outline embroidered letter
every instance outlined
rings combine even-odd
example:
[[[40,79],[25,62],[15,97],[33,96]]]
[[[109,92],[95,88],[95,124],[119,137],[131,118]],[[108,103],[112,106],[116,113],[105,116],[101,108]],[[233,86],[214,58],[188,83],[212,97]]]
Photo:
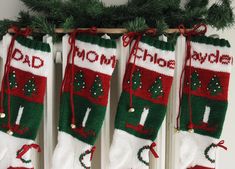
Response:
[[[210,55],[209,53],[208,61],[211,63],[218,63],[219,56],[216,51],[216,55],[212,53]]]
[[[157,61],[159,66],[161,67],[165,67],[166,65],[166,61],[164,59],[160,58],[159,57],[158,61]]]
[[[222,55],[220,58],[220,62],[223,64],[227,64],[231,63],[231,57],[228,55]]]
[[[80,58],[82,58],[83,61],[85,58],[85,50],[83,49],[80,53],[79,48],[76,47],[77,56]]]
[[[149,62],[153,62],[153,56],[151,54],[150,55],[146,49],[144,52],[144,56],[143,60],[146,61],[147,57],[149,57]],[[156,54],[155,53],[155,55],[156,55]]]
[[[23,55],[21,51],[20,50],[16,48],[13,53],[13,57],[12,58],[18,61],[23,59]]]
[[[30,68],[30,62],[29,57],[30,56],[26,55],[25,56],[23,63],[27,63]]]
[[[173,60],[169,60],[167,66],[167,67],[171,69],[175,69],[175,61]]]
[[[94,51],[90,51],[89,52],[88,51],[86,55],[87,59],[91,62],[94,62],[98,60],[99,55]]]
[[[32,66],[33,68],[37,68],[37,69],[43,66],[44,65],[44,61],[40,58],[36,56],[33,56],[32,61]]]

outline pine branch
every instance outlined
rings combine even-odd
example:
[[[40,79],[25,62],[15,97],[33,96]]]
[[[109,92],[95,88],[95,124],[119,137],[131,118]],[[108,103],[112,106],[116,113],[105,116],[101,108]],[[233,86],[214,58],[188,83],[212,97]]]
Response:
[[[127,22],[128,23],[124,24],[124,26],[128,31],[135,32],[139,32],[147,29],[148,27],[148,25],[146,23],[144,18],[136,18],[135,20]]]
[[[206,19],[207,23],[212,26],[218,29],[225,29],[225,28],[233,26],[234,22],[235,18],[234,20],[233,8],[231,7],[231,3],[233,3],[229,0],[222,0],[221,4],[217,3],[212,5],[209,9],[208,11],[208,15]]]
[[[5,34],[7,33],[8,29],[11,25],[15,25],[18,24],[14,21],[9,20],[5,19],[6,20],[0,20],[0,41],[4,35]]]
[[[21,0],[27,7],[33,11],[40,12],[42,12],[46,14],[50,14],[51,10],[52,12],[54,8],[58,8],[57,9],[61,7],[61,1],[57,0]]]
[[[199,8],[203,8],[207,7],[207,6],[209,2],[209,0],[190,0],[185,6],[186,9],[192,9]]]
[[[58,40],[58,36],[56,35],[54,31],[56,26],[52,23],[49,23],[46,19],[45,17],[41,16],[35,16],[32,20],[32,22],[30,26],[33,29],[38,29],[42,32],[40,33],[48,34],[52,36],[54,41],[57,41]]]
[[[87,2],[86,11],[87,9],[87,14],[91,16],[92,17],[96,17],[102,14],[104,9],[104,6],[100,1],[96,0],[91,0],[88,4]]]
[[[75,28],[75,21],[73,17],[74,16],[70,16],[70,17],[66,19],[64,23],[62,24],[62,28],[66,30],[73,28]]]
[[[33,17],[28,13],[30,12],[26,12],[20,11],[19,15],[17,19],[17,23],[18,22],[20,27],[25,27],[32,24],[32,21]]]
[[[169,28],[167,23],[163,20],[160,20],[156,21],[156,27],[158,35],[164,34],[164,31],[168,29]]]

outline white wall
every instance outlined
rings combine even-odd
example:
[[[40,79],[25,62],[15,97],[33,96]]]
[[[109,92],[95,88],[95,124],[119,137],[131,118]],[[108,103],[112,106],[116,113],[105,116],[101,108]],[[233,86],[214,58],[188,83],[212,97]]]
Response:
[[[14,19],[18,16],[18,12],[22,9],[26,9],[25,8],[20,0],[0,0],[0,20],[8,18],[6,19]]]
[[[219,166],[217,167],[220,169],[227,169],[232,168],[230,167],[234,165],[235,149],[235,121],[235,104],[234,106],[235,100],[235,70],[233,67],[232,72],[230,85],[229,92],[229,104],[228,108],[227,115],[223,132],[221,139],[225,139],[225,144],[228,148],[228,151],[223,151],[225,150],[221,149],[218,161]],[[18,0],[0,0],[0,20],[6,18],[15,19],[20,9],[25,9],[25,8],[22,3]],[[213,33],[219,34],[221,38],[225,38],[229,40],[231,44],[232,48],[232,53],[235,54],[235,26],[233,28],[223,31],[216,32],[215,30],[209,29],[208,34],[215,34]],[[103,0],[106,4],[110,5],[111,4],[123,3],[127,0],[118,0],[120,1],[112,0]],[[235,1],[233,1],[233,6],[235,6]]]

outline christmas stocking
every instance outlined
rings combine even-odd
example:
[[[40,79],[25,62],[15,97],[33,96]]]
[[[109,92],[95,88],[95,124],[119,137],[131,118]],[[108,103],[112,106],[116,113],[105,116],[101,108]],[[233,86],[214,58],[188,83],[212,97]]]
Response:
[[[225,117],[228,101],[227,102],[229,79],[233,58],[229,53],[230,46],[229,42],[223,39],[216,39],[203,36],[191,37],[191,57],[189,57],[185,68],[185,74],[183,91],[181,103],[181,109],[180,118],[178,122],[180,125],[180,129],[184,131],[189,131],[192,133],[183,132],[182,137],[182,151],[180,157],[184,157],[186,158],[181,158],[182,168],[193,168],[210,169],[215,168],[215,159],[216,147],[222,147],[218,140],[221,134]],[[189,140],[192,144],[187,143]],[[196,135],[192,132],[198,133]]]
[[[158,157],[154,149],[156,145],[154,142],[162,122],[165,116],[168,99],[174,73],[175,61],[175,57],[174,46],[170,43],[160,41],[151,37],[143,36],[138,44],[138,37],[132,46],[132,47],[123,82],[123,90],[120,98],[115,121],[115,129],[113,137],[113,140],[110,151],[110,169],[145,169],[149,168],[149,150],[156,157]],[[125,47],[127,42],[126,42],[128,34],[123,36],[123,43]]]
[[[3,56],[7,58],[5,68],[1,91],[0,118],[0,169],[34,169],[31,159],[31,151],[41,151],[38,145],[34,143],[43,113],[43,105],[46,86],[48,63],[48,58],[50,55],[50,46],[44,43],[26,38],[23,36],[17,36],[17,34],[24,34],[24,32],[17,32],[15,36],[5,35],[3,42]]]
[[[68,60],[64,80],[62,87],[61,103],[59,127],[58,144],[54,152],[53,161],[53,169],[89,169],[91,165],[91,161],[94,150],[95,150],[93,146],[101,128],[105,115],[110,86],[110,79],[116,64],[116,42],[110,39],[105,39],[92,35],[78,34],[73,43],[72,37],[69,38],[69,42],[71,46],[68,56]]]

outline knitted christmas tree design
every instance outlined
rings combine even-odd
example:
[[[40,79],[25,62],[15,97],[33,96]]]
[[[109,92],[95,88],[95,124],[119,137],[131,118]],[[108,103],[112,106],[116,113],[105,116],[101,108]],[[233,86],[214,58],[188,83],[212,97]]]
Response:
[[[79,71],[81,72],[77,72],[75,75],[74,80],[74,90],[78,92],[79,91],[80,91],[85,88],[86,82],[85,84],[84,75],[82,71]]]
[[[92,96],[92,97],[97,98],[103,94],[103,90],[102,81],[98,75],[96,75],[96,77],[92,87],[90,91]]]
[[[28,79],[28,81],[24,86],[23,90],[25,95],[27,96],[31,96],[36,93],[36,86],[35,81],[33,76],[29,81]]]
[[[141,73],[139,69],[137,69],[132,75],[132,89],[135,90],[139,88],[142,88],[141,75]],[[128,80],[128,84],[130,84],[130,80]]]
[[[18,87],[18,85],[16,81],[16,73],[17,72],[13,71],[9,74],[9,81],[10,89],[13,89]]]
[[[150,146],[149,145],[145,145],[147,146],[142,146],[144,147],[140,148],[137,154],[137,156],[138,160],[145,164],[145,165],[149,166],[149,162],[145,161],[142,156],[143,152],[146,151],[148,152],[150,150]]]
[[[88,138],[90,136],[94,136],[96,135],[94,131],[91,130],[87,131],[85,130],[86,124],[87,121],[91,111],[91,108],[87,108],[85,115],[82,122],[82,125],[77,128],[74,128],[73,130],[84,138]]]
[[[197,129],[199,129],[210,132],[214,132],[216,130],[216,126],[210,126],[208,122],[209,120],[211,108],[208,106],[207,107],[206,105],[205,110],[203,117],[203,120],[200,125],[198,125],[194,124],[194,128]]]
[[[158,77],[150,88],[149,90],[148,90],[151,95],[151,97],[155,99],[158,98],[160,97],[158,96],[163,96],[162,82],[161,77],[162,76]]]
[[[201,87],[201,81],[200,81],[198,72],[196,70],[192,73],[191,78],[191,90],[194,90],[192,91],[196,90]],[[189,85],[189,81],[187,84]]]
[[[143,134],[147,134],[151,131],[150,130],[144,129],[144,125],[146,121],[147,117],[149,113],[149,108],[144,108],[142,114],[141,113],[141,118],[138,125],[137,126],[132,124],[126,123],[126,127],[131,129],[139,133]]]
[[[210,93],[212,96],[217,95],[222,92],[222,87],[220,83],[219,79],[215,74],[211,79],[208,85],[207,89]]]

